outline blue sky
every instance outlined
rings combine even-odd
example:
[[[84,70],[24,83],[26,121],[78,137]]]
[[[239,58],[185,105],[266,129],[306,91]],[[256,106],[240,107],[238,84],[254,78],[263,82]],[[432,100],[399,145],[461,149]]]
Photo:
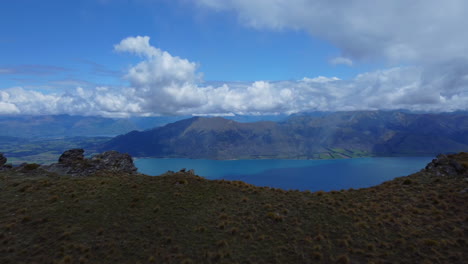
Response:
[[[382,4],[367,0],[339,1],[303,0],[253,1],[233,0],[109,0],[53,1],[16,0],[1,2],[0,10],[0,114],[79,114],[113,116],[187,114],[268,114],[313,111],[404,109],[423,111],[443,111],[466,110],[468,94],[468,38],[461,33],[467,23],[463,10],[468,11],[464,1],[448,0],[442,13],[439,1],[416,1],[410,5],[402,0]]]

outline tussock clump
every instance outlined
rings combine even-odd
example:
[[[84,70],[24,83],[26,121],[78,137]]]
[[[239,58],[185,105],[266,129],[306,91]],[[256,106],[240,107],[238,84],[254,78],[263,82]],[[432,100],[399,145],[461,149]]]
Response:
[[[409,185],[413,183],[414,182],[410,179],[405,179],[403,182],[404,185]]]
[[[278,213],[276,212],[268,212],[266,216],[270,219],[276,221],[274,222],[279,222],[283,221],[284,217]]]
[[[221,241],[217,241],[216,246],[219,247],[227,247],[228,245],[227,241],[225,240],[219,240]]]
[[[31,164],[26,164],[23,166],[24,170],[30,171],[35,170],[40,167],[40,165],[35,163],[29,163]]]
[[[311,253],[313,259],[316,260],[322,260],[323,258],[323,254],[320,252],[314,251],[313,253],[312,251],[312,255]]]
[[[181,180],[176,181],[175,185],[187,185],[188,183],[189,182],[185,179],[181,179]]]
[[[336,259],[336,263],[339,264],[347,264],[351,263],[351,262],[348,256],[346,255],[342,255],[340,256]]]

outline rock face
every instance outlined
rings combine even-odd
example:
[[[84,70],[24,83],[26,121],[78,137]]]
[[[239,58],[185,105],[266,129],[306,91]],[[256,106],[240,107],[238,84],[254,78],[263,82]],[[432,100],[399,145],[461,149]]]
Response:
[[[7,159],[7,158],[2,155],[4,154],[0,153],[0,167],[2,167],[5,163],[6,165]]]
[[[84,149],[72,149],[64,152],[60,157],[57,163],[52,164],[48,166],[42,166],[46,170],[60,174],[66,174],[74,176],[86,176],[91,175],[99,171],[111,171],[132,174],[136,173],[137,169],[134,165],[133,161],[130,155],[117,152],[118,151],[108,151],[94,156],[89,159],[84,158]]]
[[[425,171],[433,173],[437,176],[459,176],[468,174],[468,168],[462,162],[459,158],[464,156],[468,154],[464,153],[461,153],[457,155],[448,155],[440,154],[434,159],[425,167]]]
[[[115,151],[109,151],[96,155],[91,158],[91,163],[96,166],[96,170],[104,170],[119,171],[127,173],[135,173],[137,170],[130,155],[122,153]]]
[[[80,162],[84,160],[84,150],[82,149],[72,149],[64,152],[59,158],[58,163],[60,164],[67,165],[71,165]]]

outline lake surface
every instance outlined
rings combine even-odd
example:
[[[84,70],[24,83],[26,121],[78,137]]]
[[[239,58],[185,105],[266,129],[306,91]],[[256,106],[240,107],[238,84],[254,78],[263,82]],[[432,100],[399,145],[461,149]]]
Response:
[[[259,186],[266,186],[285,189],[292,189],[316,191],[321,190],[327,191],[354,188],[361,188],[373,186],[400,176],[405,176],[418,171],[425,167],[434,157],[372,157],[366,158],[326,160],[214,160],[192,159],[158,159],[148,158],[134,160],[139,172],[151,175],[159,175],[169,171],[178,171],[183,168],[194,169],[196,174],[209,179],[241,180]]]

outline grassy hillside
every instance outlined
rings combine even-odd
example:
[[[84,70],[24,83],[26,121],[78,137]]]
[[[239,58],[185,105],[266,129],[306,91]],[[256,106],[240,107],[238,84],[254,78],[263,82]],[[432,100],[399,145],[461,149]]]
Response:
[[[50,174],[32,166],[24,168],[22,172],[0,172],[0,263],[466,263],[468,236],[468,183],[466,175],[437,176],[431,172],[422,172],[393,180],[372,188],[313,193],[256,187],[242,182],[207,180],[201,177],[180,173],[156,177],[141,175],[132,176],[105,172],[90,177],[74,178]],[[468,159],[467,154],[454,157],[467,169]]]

